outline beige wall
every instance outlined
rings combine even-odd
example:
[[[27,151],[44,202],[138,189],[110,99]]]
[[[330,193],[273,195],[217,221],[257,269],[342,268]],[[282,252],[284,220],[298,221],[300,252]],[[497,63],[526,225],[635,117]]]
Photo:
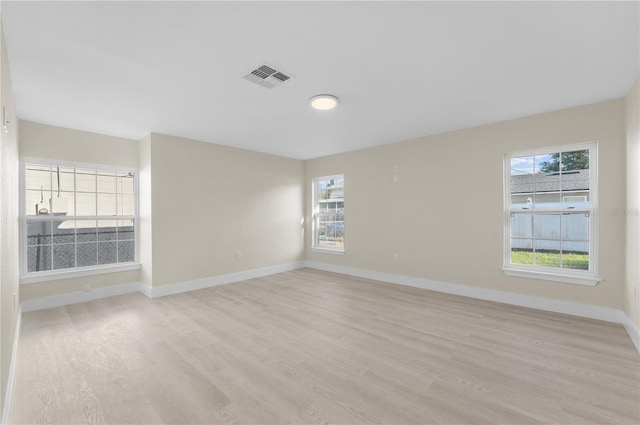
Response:
[[[621,309],[623,305],[625,218],[616,214],[601,214],[599,221],[599,274],[604,280],[595,287],[505,276],[501,270],[503,258],[503,155],[513,151],[597,140],[599,144],[599,210],[619,211],[625,207],[625,162],[624,101],[616,100],[468,129],[307,161],[305,183],[309,193],[312,177],[345,173],[345,254],[341,256],[312,252],[309,238],[306,248],[307,260],[493,289]],[[307,234],[311,234],[310,220],[311,202],[307,193]],[[398,184],[392,182],[393,166],[398,166]],[[393,253],[398,253],[398,262],[392,262]]]
[[[1,81],[0,92],[1,104],[6,110],[6,118],[9,122],[5,133],[0,122],[0,259],[0,303],[1,307],[0,318],[0,409],[3,405],[6,392],[18,311],[17,307],[19,300],[14,303],[14,296],[19,297],[19,244],[18,225],[19,221],[18,198],[19,165],[18,160],[18,127],[16,118],[9,66],[3,32],[0,23],[0,73]]]
[[[150,140],[151,176],[153,279],[154,287],[258,268],[302,261],[304,254],[302,219],[304,206],[303,190],[304,162],[235,148],[153,133]],[[242,252],[242,260],[235,259],[237,251]]]
[[[20,297],[21,301],[26,301],[39,298],[75,292],[84,291],[85,285],[89,284],[91,289],[95,289],[122,284],[140,282],[140,270],[126,271],[98,274],[89,276],[68,278],[20,285]]]
[[[135,168],[139,168],[139,141],[121,138],[94,133],[58,127],[20,120],[20,136],[19,151],[21,157],[26,157],[109,165]],[[20,295],[22,301],[48,296],[84,290],[85,284],[90,284],[92,289],[126,283],[138,282],[140,273],[136,271],[129,271],[82,277],[78,277],[34,283],[20,285]]]
[[[626,132],[626,144],[627,198],[626,221],[627,226],[626,239],[626,282],[624,290],[625,311],[635,325],[640,329],[640,214],[640,75],[625,100]]]
[[[70,161],[126,167],[139,168],[139,141],[83,131],[70,129],[21,120],[20,125],[20,156],[55,160]]]

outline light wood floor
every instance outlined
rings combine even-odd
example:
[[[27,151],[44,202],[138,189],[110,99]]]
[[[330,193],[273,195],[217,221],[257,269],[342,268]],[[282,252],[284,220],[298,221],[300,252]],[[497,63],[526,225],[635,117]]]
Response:
[[[19,345],[10,423],[158,423],[351,424],[368,423],[527,424],[640,423],[640,358],[622,326],[387,284],[307,269],[151,300],[135,294],[24,314]]]

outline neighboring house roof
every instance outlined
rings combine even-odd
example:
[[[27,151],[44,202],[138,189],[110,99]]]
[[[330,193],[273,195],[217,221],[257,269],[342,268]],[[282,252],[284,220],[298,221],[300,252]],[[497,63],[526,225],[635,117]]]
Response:
[[[511,175],[511,193],[555,192],[558,192],[562,185],[562,191],[570,191],[589,190],[589,170],[575,170],[577,171],[564,172],[561,176],[558,172],[550,173],[544,173],[517,175]],[[559,183],[562,176],[562,184]]]

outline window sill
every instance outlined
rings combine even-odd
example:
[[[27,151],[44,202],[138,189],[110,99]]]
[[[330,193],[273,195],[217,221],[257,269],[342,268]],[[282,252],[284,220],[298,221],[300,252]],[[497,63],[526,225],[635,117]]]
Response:
[[[327,248],[315,247],[311,247],[312,252],[323,253],[331,254],[336,255],[344,255],[344,248]]]
[[[62,270],[32,273],[20,277],[20,284],[28,284],[65,279],[103,274],[136,270],[141,268],[141,263],[124,263],[122,264],[112,264],[100,266],[79,268],[68,270]]]
[[[590,286],[596,286],[602,279],[595,276],[582,276],[566,274],[562,274],[539,271],[517,269],[505,267],[502,268],[504,274],[510,276],[552,281],[564,283],[569,283]]]

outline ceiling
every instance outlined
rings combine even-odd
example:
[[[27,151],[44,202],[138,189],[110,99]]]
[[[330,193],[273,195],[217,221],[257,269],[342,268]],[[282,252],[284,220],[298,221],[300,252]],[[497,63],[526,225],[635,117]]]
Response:
[[[22,119],[140,140],[153,131],[301,159],[306,159],[625,96],[639,73],[639,2],[169,2],[2,2],[2,15],[18,116]],[[242,77],[264,61],[296,77],[270,90],[250,82]],[[340,107],[321,113],[310,108],[307,99],[323,92],[340,97]]]

